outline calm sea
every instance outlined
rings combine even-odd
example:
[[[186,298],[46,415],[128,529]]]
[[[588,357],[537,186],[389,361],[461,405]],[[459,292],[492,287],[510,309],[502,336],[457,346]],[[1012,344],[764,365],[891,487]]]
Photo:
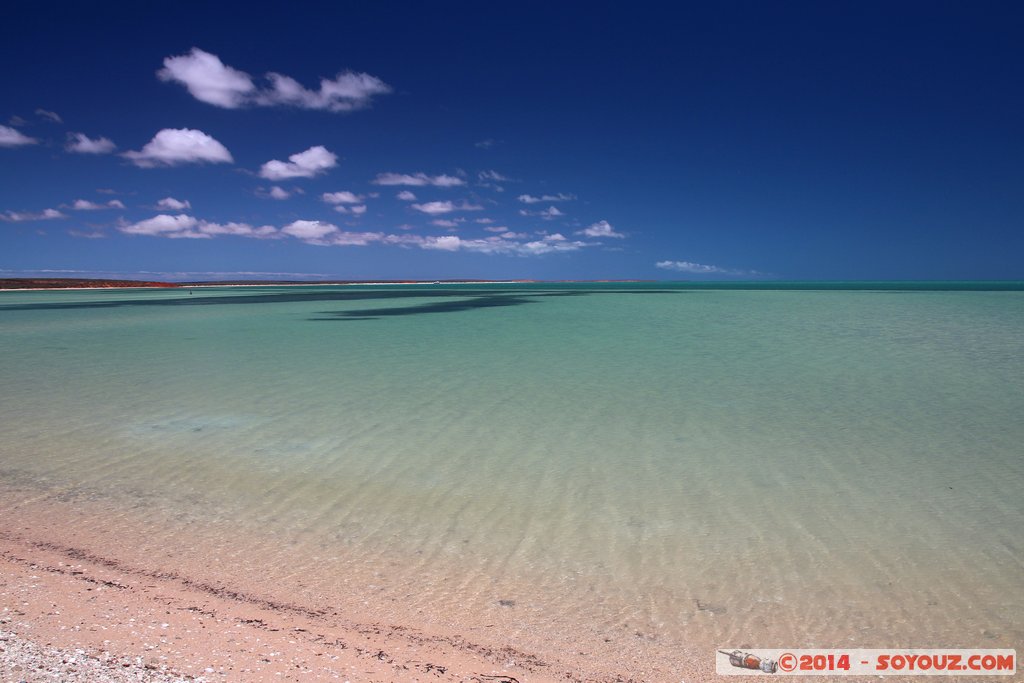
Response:
[[[0,501],[11,507],[46,498],[69,509],[97,502],[124,513],[119,523],[148,525],[155,539],[193,532],[195,551],[243,571],[261,566],[286,590],[361,594],[436,619],[512,614],[521,629],[620,633],[669,642],[751,646],[1018,647],[1024,640],[1024,292],[1021,283],[785,283],[726,285],[604,284],[321,286],[0,293]]]

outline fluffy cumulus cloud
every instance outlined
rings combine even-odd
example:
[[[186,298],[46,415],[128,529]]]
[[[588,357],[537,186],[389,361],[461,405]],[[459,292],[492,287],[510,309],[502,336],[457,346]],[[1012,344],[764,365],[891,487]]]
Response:
[[[404,236],[405,244],[414,244],[422,249],[446,251],[463,251],[490,254],[497,254],[521,256],[533,256],[551,253],[576,251],[592,245],[581,241],[569,241],[563,236],[556,233],[534,241],[524,242],[506,238],[502,236],[468,239],[453,235],[420,237],[414,236]]]
[[[715,274],[739,276],[745,276],[758,275],[757,271],[747,271],[725,268],[713,265],[703,264],[685,261],[675,261],[668,260],[655,263],[656,268],[684,273],[712,275]]]
[[[336,226],[332,224],[314,220],[297,220],[282,228],[282,233],[300,240],[306,243],[318,246],[363,246],[384,240],[386,236],[382,233],[376,232],[356,232],[342,231]]]
[[[601,220],[576,233],[589,237],[596,238],[625,238],[626,235],[615,231],[612,225],[605,220]]]
[[[382,233],[378,232],[361,232],[339,231],[330,237],[328,244],[332,246],[366,246],[370,244],[384,240],[386,236]]]
[[[419,204],[412,204],[412,208],[423,213],[430,215],[438,215],[451,212],[455,210],[455,205],[450,201],[435,201]]]
[[[310,178],[321,174],[337,165],[337,156],[322,146],[318,145],[290,156],[288,161],[272,160],[263,164],[260,171],[260,176],[270,180],[280,180],[294,178]]]
[[[397,193],[396,198],[403,201],[416,201],[417,197],[412,191],[404,190]]]
[[[389,186],[424,186],[447,187],[463,186],[467,183],[462,178],[442,174],[435,176],[430,176],[425,173],[404,174],[387,172],[378,174],[372,182],[373,184]]]
[[[126,223],[119,226],[120,230],[127,234],[158,236],[176,236],[171,233],[181,233],[195,228],[199,221],[193,217],[184,214],[173,216],[164,214],[134,223]]]
[[[180,211],[190,209],[192,204],[187,200],[181,200],[171,197],[166,197],[159,200],[156,205],[158,209],[173,211]]]
[[[86,211],[106,209],[126,209],[125,205],[120,200],[114,199],[102,204],[83,199],[77,199],[72,204],[70,208],[81,211]]]
[[[279,186],[272,186],[267,194],[272,198],[278,200],[283,200],[287,199],[291,196],[290,193]]]
[[[271,84],[271,88],[260,93],[257,102],[264,105],[286,105],[309,109],[327,110],[333,112],[346,112],[368,107],[374,96],[391,92],[391,88],[380,79],[365,73],[356,73],[349,71],[338,74],[334,79],[321,79],[319,90],[309,90],[292,78],[278,73],[269,73],[267,77]]]
[[[12,147],[37,144],[38,140],[25,135],[16,129],[8,126],[0,125],[0,147]]]
[[[412,204],[411,207],[416,210],[429,215],[439,215],[456,211],[470,211],[483,210],[482,206],[470,204],[466,202],[457,205],[451,201],[436,201],[417,204]]]
[[[262,88],[257,86],[249,74],[226,65],[217,56],[194,47],[189,53],[165,58],[163,68],[156,73],[161,80],[180,83],[198,100],[224,108],[236,108],[253,105],[266,106],[289,106],[338,112],[346,112],[368,107],[375,96],[391,92],[391,88],[380,79],[366,73],[342,72],[333,79],[321,79],[318,90],[308,89],[289,76],[273,72],[267,74],[268,85]]]
[[[339,204],[334,206],[334,210],[339,213],[350,215],[359,216],[365,214],[367,210],[367,206],[364,204],[353,205]]]
[[[220,223],[203,220],[187,214],[160,214],[151,218],[132,223],[123,220],[117,228],[124,234],[177,239],[209,239],[224,236],[244,237],[259,239],[271,239],[294,238],[309,244],[321,246],[364,246],[373,242],[384,241],[384,233],[358,232],[346,232],[329,223],[313,220],[297,220],[279,229],[269,225],[258,226],[237,222]]]
[[[149,168],[159,166],[172,166],[190,163],[233,163],[233,157],[222,144],[202,131],[190,129],[163,129],[156,134],[152,140],[139,151],[130,151],[123,154],[138,167]]]
[[[322,194],[321,198],[324,202],[332,204],[359,204],[364,201],[364,197],[356,194],[350,191],[337,191],[339,192],[326,193]]]
[[[109,139],[105,137],[101,137],[93,139],[82,133],[73,133],[68,133],[68,140],[66,146],[67,151],[75,153],[88,154],[105,154],[113,152],[117,146]]]
[[[312,220],[297,220],[282,228],[283,233],[304,241],[313,242],[317,242],[323,239],[332,233],[338,232],[337,226],[324,222]]]
[[[67,216],[58,210],[49,208],[39,212],[15,212],[10,210],[0,214],[0,220],[8,222],[25,222],[47,220],[66,218]]]
[[[315,246],[359,247],[373,244],[438,251],[462,252],[525,257],[576,251],[599,244],[570,240],[558,233],[542,235],[531,240],[528,235],[505,230],[502,234],[481,238],[465,238],[453,235],[388,234],[381,232],[368,232],[346,231],[331,223],[315,220],[296,220],[279,229],[272,226],[255,227],[244,223],[218,223],[202,220],[186,214],[173,215],[162,214],[134,223],[122,221],[118,229],[125,234],[178,239],[209,239],[221,236],[232,236],[265,239],[291,238]]]
[[[524,209],[519,211],[519,214],[523,216],[536,216],[541,218],[544,220],[552,220],[564,216],[565,214],[555,206],[551,206],[546,209],[538,211],[529,211]]]
[[[165,58],[163,63],[165,67],[156,73],[161,80],[177,82],[185,86],[193,97],[203,102],[225,108],[238,108],[250,102],[257,89],[249,75],[223,64],[217,56],[194,47],[189,54]]]
[[[208,239],[218,236],[227,235],[256,238],[272,238],[281,236],[273,226],[263,226],[255,227],[248,224],[231,222],[222,224],[203,220],[185,214],[173,215],[161,214],[152,218],[134,223],[122,223],[118,228],[123,234],[140,235],[181,239]]]
[[[553,194],[547,194],[539,196],[535,196],[527,194],[520,195],[517,199],[521,202],[528,204],[534,204],[544,202],[554,202],[575,200],[577,196],[564,193]]]

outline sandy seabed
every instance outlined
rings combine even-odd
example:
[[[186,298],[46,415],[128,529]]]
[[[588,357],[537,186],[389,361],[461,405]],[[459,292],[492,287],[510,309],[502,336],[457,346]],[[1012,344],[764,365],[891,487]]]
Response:
[[[134,530],[120,509],[105,510],[102,503],[56,500],[53,496],[0,490],[0,681],[329,681],[372,682],[457,681],[469,683],[695,681],[714,680],[713,655],[671,654],[638,632],[605,637],[582,627],[578,634],[563,630],[550,636],[510,617],[464,613],[405,618],[400,607],[368,604],[366,587],[355,584],[351,594],[309,595],[300,579],[217,571],[218,559],[210,549],[204,563],[203,538],[180,552],[156,553],[144,525]]]

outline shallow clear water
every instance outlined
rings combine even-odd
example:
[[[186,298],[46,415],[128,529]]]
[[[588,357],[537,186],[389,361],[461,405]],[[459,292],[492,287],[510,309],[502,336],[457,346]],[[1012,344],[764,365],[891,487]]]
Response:
[[[1,293],[0,305],[0,492],[28,486],[60,500],[99,499],[121,503],[141,519],[176,518],[258,544],[262,562],[287,564],[329,586],[352,561],[379,569],[382,588],[424,611],[513,599],[541,622],[583,620],[611,629],[626,623],[666,638],[759,646],[827,644],[1014,647],[1024,631],[1024,292],[804,286],[787,289],[716,289],[658,284],[232,288]]]

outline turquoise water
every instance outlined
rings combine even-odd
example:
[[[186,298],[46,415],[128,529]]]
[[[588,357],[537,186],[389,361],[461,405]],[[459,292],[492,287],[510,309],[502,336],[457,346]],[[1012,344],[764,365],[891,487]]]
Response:
[[[485,611],[502,599],[527,628],[635,629],[663,640],[765,647],[804,645],[1016,647],[1024,637],[1024,292],[1018,283],[717,285],[649,284],[283,287],[0,293],[0,496],[103,501],[148,524],[185,524],[214,544],[245,538],[267,567],[284,565],[321,591],[360,590],[353,577],[375,576],[374,589],[424,614]]]

